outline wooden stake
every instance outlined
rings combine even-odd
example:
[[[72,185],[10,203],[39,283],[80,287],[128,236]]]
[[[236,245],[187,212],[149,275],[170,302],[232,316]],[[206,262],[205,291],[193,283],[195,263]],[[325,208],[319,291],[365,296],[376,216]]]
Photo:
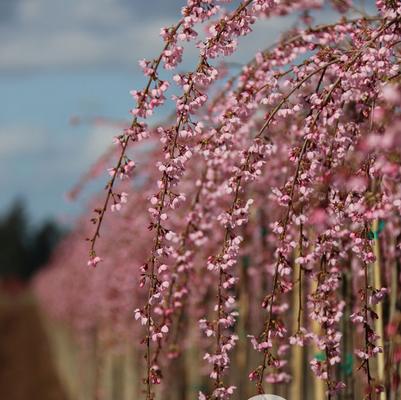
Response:
[[[375,311],[379,317],[374,321],[375,326],[375,330],[379,337],[377,342],[378,346],[383,347],[383,353],[378,353],[377,360],[377,376],[381,384],[385,385],[385,367],[384,344],[383,314],[383,306],[381,301],[375,307]],[[379,289],[382,287],[381,278],[381,270],[380,247],[380,243],[378,238],[376,235],[379,229],[379,223],[377,219],[373,223],[372,230],[375,236],[374,241],[373,249],[376,259],[373,266],[373,281],[374,289]],[[386,400],[386,394],[385,389],[380,395],[379,400]]]
[[[313,373],[312,375],[312,384],[314,392],[314,400],[322,400],[326,398],[326,386],[325,381],[316,377]],[[312,323],[312,330],[315,334],[320,335],[321,333],[321,329],[320,325],[317,321],[313,320]],[[315,356],[320,351],[316,345],[315,343],[312,348],[313,350],[313,356]],[[313,284],[311,288],[312,293],[316,290],[317,286],[317,281],[313,281]]]
[[[302,400],[303,388],[303,355],[304,347],[296,345],[292,347],[291,366],[292,376],[292,380],[290,388],[290,400]],[[293,296],[292,331],[294,335],[299,329],[297,317],[299,309],[302,305],[300,301],[302,280],[299,279],[302,272],[299,264],[295,263],[293,270],[294,275],[293,279],[294,283]],[[297,251],[296,257],[297,259],[299,251]]]
[[[249,265],[249,255],[244,255],[242,260],[239,284],[238,291],[239,289],[239,299],[238,303],[239,307],[239,317],[237,327],[237,334],[239,338],[236,355],[236,365],[237,373],[235,377],[239,399],[245,399],[250,398],[248,372],[248,340],[246,334],[248,330],[249,306],[247,269]]]

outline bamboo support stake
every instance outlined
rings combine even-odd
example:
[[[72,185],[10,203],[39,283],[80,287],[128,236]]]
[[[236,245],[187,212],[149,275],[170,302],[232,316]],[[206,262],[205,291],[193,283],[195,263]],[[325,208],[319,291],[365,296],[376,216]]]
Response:
[[[377,342],[378,346],[382,347],[383,351],[382,353],[378,353],[377,358],[377,364],[378,372],[377,376],[381,384],[385,385],[385,367],[384,344],[383,314],[383,306],[381,301],[375,307],[375,311],[379,317],[375,321],[375,330],[379,337]],[[380,242],[378,237],[374,237],[373,251],[376,259],[373,266],[373,281],[374,289],[379,289],[382,287],[381,280],[381,271],[380,248]],[[372,230],[375,234],[379,229],[379,221],[376,219],[373,223]],[[386,400],[386,394],[385,389],[380,395],[379,400]]]
[[[316,377],[313,373],[312,375],[312,384],[314,392],[314,400],[322,400],[326,398],[326,394],[325,381]],[[320,335],[320,331],[321,329],[320,325],[317,321],[313,320],[312,323],[312,330],[315,334]],[[315,343],[312,348],[313,350],[313,356],[319,352],[320,351],[316,345]],[[313,281],[313,284],[311,288],[312,293],[316,290],[317,286],[317,281]],[[309,397],[309,393],[307,393],[308,395]]]
[[[238,386],[238,394],[240,399],[246,399],[250,397],[247,368],[248,354],[247,348],[248,346],[246,332],[247,334],[247,324],[249,316],[249,302],[248,293],[247,270],[249,262],[249,256],[245,255],[242,260],[239,289],[239,315],[237,332],[239,339],[237,347],[236,359],[237,375],[235,378]]]
[[[188,381],[186,397],[188,400],[197,398],[200,389],[202,389],[202,380],[201,375],[199,372],[201,365],[199,360],[201,359],[200,350],[197,346],[193,345],[193,343],[196,343],[198,333],[196,327],[196,318],[190,314],[188,314],[189,321],[187,326],[188,332],[188,347],[182,356],[185,357],[185,366],[188,375],[187,380]]]
[[[313,386],[314,390],[314,399],[317,400],[322,400],[326,398],[325,392],[326,392],[325,386],[325,382],[323,380],[318,378],[313,374],[312,377]],[[314,320],[312,325],[313,329],[313,333],[319,334],[320,330],[320,325],[315,321]],[[319,350],[315,344],[313,347],[314,354],[315,354],[320,351]]]
[[[394,324],[396,320],[397,310],[398,284],[398,268],[397,261],[394,254],[390,260],[391,279],[390,285],[389,314],[389,321]],[[393,361],[395,344],[395,340],[390,340],[388,353],[387,363],[386,368],[390,377],[397,371],[397,365],[395,365]],[[397,390],[393,391],[391,387],[391,381],[390,384],[390,391],[389,400],[397,400]],[[395,249],[397,244],[394,237],[387,238],[385,239],[389,242],[392,249]]]
[[[112,356],[111,384],[111,400],[123,400],[124,392],[124,376],[125,370],[124,355],[119,352]]]
[[[315,400],[322,400],[326,398],[326,386],[325,381],[316,377],[314,373],[312,373],[310,383],[311,384],[307,383],[305,392],[306,396],[305,398],[309,400],[311,398]],[[311,280],[311,285],[305,285],[305,287],[308,292],[305,297],[310,293],[314,293],[316,291],[318,284],[317,280]],[[320,324],[316,320],[312,320],[311,328],[313,333],[317,335],[321,335],[321,328]],[[308,356],[311,349],[313,358],[320,351],[315,343],[306,351]],[[308,234],[311,243],[313,243],[317,240],[314,236],[313,231],[309,231]],[[308,360],[311,358],[312,357],[308,357]],[[313,391],[313,397],[311,396]],[[310,390],[308,389],[310,386]]]
[[[115,378],[114,373],[114,358],[112,353],[109,348],[108,349],[105,345],[102,349],[102,358],[103,358],[101,374],[100,383],[101,388],[100,395],[100,400],[109,400],[113,399],[114,379]]]
[[[290,388],[290,400],[302,400],[303,388],[303,355],[304,347],[296,345],[292,349],[291,366],[292,376],[292,380]],[[293,273],[294,273],[293,281],[299,283],[294,285],[293,294],[293,327],[292,331],[294,334],[299,330],[297,315],[299,310],[302,305],[299,297],[302,296],[301,287],[303,281],[299,279],[302,273],[300,265],[298,263],[294,263]],[[299,251],[296,251],[296,257],[297,259]],[[301,310],[301,316],[302,314],[302,308]]]
[[[137,351],[128,340],[125,345],[124,358],[125,358],[124,377],[124,400],[131,400],[139,395],[136,391],[137,388],[141,386],[141,380],[136,370],[136,363]]]
[[[94,400],[105,400],[104,396],[105,372],[105,365],[106,367],[105,360],[106,362],[105,356],[105,352],[104,343],[102,335],[103,329],[102,331],[103,326],[98,326],[96,330],[96,338],[95,336],[96,344],[94,358],[95,364],[95,368],[94,375],[95,373],[94,382]]]
[[[389,303],[390,307],[389,314],[389,321],[393,321],[394,317],[395,317],[397,308],[396,308],[398,289],[398,272],[397,263],[395,257],[390,260],[392,264],[390,267],[391,271],[390,294],[390,299]],[[390,246],[394,249],[395,249],[397,244],[394,238],[392,236],[389,240],[390,242]]]

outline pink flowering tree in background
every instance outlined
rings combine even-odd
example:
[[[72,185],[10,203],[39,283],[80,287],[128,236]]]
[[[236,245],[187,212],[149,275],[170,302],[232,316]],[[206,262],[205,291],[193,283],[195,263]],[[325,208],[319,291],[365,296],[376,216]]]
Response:
[[[112,347],[127,342],[138,352],[144,400],[188,398],[188,392],[173,386],[177,376],[169,367],[182,365],[189,353],[199,387],[199,400],[242,398],[270,391],[294,399],[396,399],[400,397],[401,327],[400,262],[401,212],[401,3],[391,0],[376,0],[376,14],[368,15],[350,0],[250,0],[246,1],[188,0],[176,25],[160,30],[165,47],[156,59],[139,61],[145,76],[145,88],[131,92],[135,101],[132,124],[114,139],[115,147],[100,159],[83,181],[107,168],[109,179],[104,192],[93,199],[93,217],[79,221],[74,232],[61,245],[48,268],[36,279],[36,291],[46,310],[69,323],[82,337],[95,328],[112,336]],[[290,14],[300,15],[298,24],[281,36],[273,46],[255,55],[236,76],[221,62],[236,51],[239,37],[252,34],[252,25],[259,20]],[[174,102],[175,114],[168,122],[150,128],[146,121],[162,104]],[[185,42],[196,42],[198,58],[192,71],[177,72],[183,56]],[[316,25],[308,12],[330,6],[339,18],[336,23]],[[198,39],[205,26],[207,38]],[[88,255],[90,268],[82,267]],[[173,85],[175,96],[167,93]]]

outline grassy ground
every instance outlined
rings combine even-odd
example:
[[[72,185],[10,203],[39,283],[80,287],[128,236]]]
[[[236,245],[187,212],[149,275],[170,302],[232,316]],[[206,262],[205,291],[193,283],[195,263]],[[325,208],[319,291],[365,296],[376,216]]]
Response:
[[[67,400],[53,364],[49,343],[42,325],[37,308],[31,296],[26,293],[21,295],[9,297],[0,294],[0,399],[9,400]]]

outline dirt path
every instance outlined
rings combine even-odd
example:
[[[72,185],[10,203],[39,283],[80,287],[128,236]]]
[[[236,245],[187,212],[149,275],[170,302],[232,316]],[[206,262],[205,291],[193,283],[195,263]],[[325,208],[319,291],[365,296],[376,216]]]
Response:
[[[8,298],[0,295],[0,399],[9,400],[67,400],[56,373],[51,356],[50,347],[36,307],[30,295],[24,294],[17,297]]]

